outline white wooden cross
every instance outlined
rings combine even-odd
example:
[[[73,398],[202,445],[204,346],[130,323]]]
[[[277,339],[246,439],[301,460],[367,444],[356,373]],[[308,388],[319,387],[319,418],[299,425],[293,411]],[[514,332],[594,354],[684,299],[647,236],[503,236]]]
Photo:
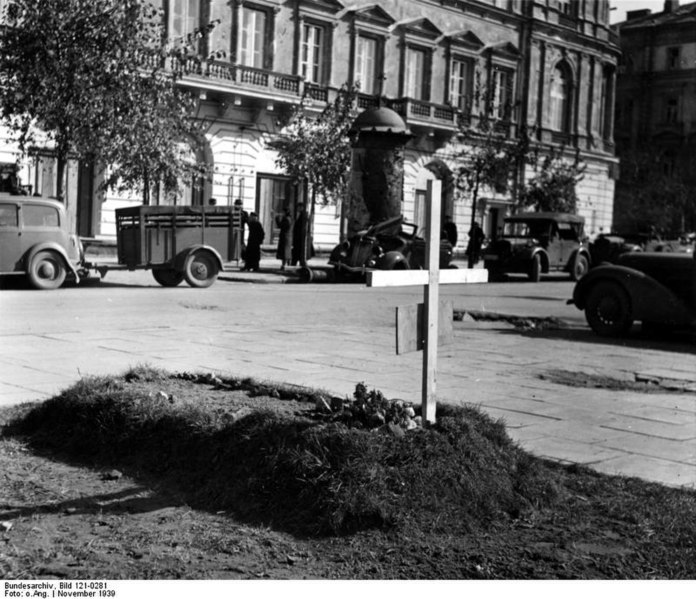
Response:
[[[429,270],[374,271],[367,273],[367,287],[391,287],[420,285],[424,286],[423,316],[420,331],[417,324],[413,333],[417,338],[413,349],[420,347],[422,339],[423,355],[422,378],[422,416],[425,422],[434,423],[436,410],[436,387],[438,331],[439,284],[485,283],[488,279],[488,271],[484,269],[452,269],[440,270],[439,265],[441,222],[441,181],[437,180],[428,181],[426,200],[427,213],[425,237],[426,241],[426,263]],[[397,345],[399,325],[399,311],[397,307]],[[449,308],[447,316],[452,317],[452,312]]]

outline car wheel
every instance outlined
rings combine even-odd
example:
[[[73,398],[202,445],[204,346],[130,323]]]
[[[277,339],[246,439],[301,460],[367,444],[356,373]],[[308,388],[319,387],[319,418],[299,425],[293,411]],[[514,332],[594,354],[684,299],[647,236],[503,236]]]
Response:
[[[617,283],[607,281],[596,284],[590,291],[587,297],[585,310],[586,320],[594,332],[602,336],[619,336],[627,333],[633,323],[633,319],[630,298],[624,289]]]
[[[152,270],[153,276],[157,283],[164,287],[177,287],[184,279],[184,275],[183,273],[172,268],[157,268]]]
[[[34,288],[44,290],[51,290],[59,288],[66,279],[67,272],[62,257],[55,252],[49,251],[41,251],[36,254],[29,265],[28,274],[29,282]]]
[[[199,250],[192,253],[186,258],[184,266],[184,277],[187,283],[192,287],[203,288],[211,286],[216,280],[218,275],[219,269],[215,258],[209,251]]]
[[[541,270],[542,272],[541,263],[541,258],[537,253],[532,259],[530,266],[528,275],[531,282],[539,282],[541,279]]]
[[[571,279],[574,281],[578,281],[588,273],[589,269],[589,263],[586,256],[582,255],[578,255],[574,263],[573,268],[571,272]]]

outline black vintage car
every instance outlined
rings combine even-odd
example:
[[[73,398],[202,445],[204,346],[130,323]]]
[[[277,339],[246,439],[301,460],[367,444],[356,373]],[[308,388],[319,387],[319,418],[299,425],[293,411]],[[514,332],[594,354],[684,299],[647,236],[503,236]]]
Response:
[[[579,280],[588,272],[591,260],[589,250],[586,244],[583,230],[584,218],[579,215],[549,212],[532,212],[518,214],[505,219],[502,235],[489,244],[484,254],[484,266],[489,272],[491,280],[499,279],[504,273],[519,273],[526,274],[532,282],[539,282],[542,273],[554,271],[564,271],[570,273],[572,280]]]
[[[405,222],[403,216],[398,216],[376,224],[346,240],[334,248],[329,259],[329,264],[333,266],[336,275],[349,274],[363,274],[370,270],[420,269],[425,267],[425,240],[417,235],[417,228],[415,224]],[[452,246],[449,241],[442,240],[440,244],[440,268],[449,268],[452,257]]]
[[[619,255],[615,264],[603,264],[594,269],[575,286],[571,303],[585,312],[587,322],[596,333],[603,336],[619,336],[627,333],[635,321],[641,321],[644,327],[696,327],[696,254],[657,252],[630,252]]]

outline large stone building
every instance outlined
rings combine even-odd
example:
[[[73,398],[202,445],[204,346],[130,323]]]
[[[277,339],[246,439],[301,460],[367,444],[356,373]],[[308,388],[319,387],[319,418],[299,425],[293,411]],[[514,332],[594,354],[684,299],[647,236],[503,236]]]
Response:
[[[625,21],[615,26],[619,34],[622,53],[617,80],[617,151],[622,161],[621,178],[617,187],[615,222],[622,230],[654,225],[657,219],[672,232],[693,231],[696,226],[696,72],[696,1],[680,6],[679,0],[665,0],[663,12],[653,13],[648,9],[629,12]],[[667,215],[664,204],[665,196],[677,192],[687,195],[685,209]],[[642,205],[635,202],[649,190],[654,197],[646,197]],[[649,178],[654,185],[646,187],[644,178]]]
[[[384,0],[378,3],[347,0],[160,0],[169,39],[181,39],[212,20],[218,22],[210,37],[199,43],[203,66],[181,80],[199,97],[197,116],[207,123],[205,159],[214,165],[214,176],[200,192],[183,182],[180,203],[200,203],[212,197],[221,205],[242,198],[245,208],[259,213],[269,241],[275,238],[273,211],[298,200],[296,188],[276,164],[276,154],[268,145],[279,132],[280,115],[305,98],[317,111],[329,103],[343,84],[360,84],[358,111],[382,102],[400,114],[413,135],[405,148],[403,214],[413,222],[424,223],[424,199],[428,178],[445,179],[445,212],[451,214],[464,234],[471,220],[471,200],[457,195],[451,176],[460,165],[455,156],[461,149],[460,122],[474,122],[480,106],[475,99],[477,87],[493,90],[491,101],[499,132],[514,136],[521,124],[534,125],[539,145],[560,147],[571,157],[578,153],[588,167],[578,189],[580,214],[586,217],[588,232],[611,227],[616,162],[613,140],[613,104],[618,51],[615,35],[610,29],[608,0]],[[89,170],[73,163],[68,170],[68,203],[80,235],[101,238],[114,237],[114,208],[139,200],[95,193],[98,182]],[[504,216],[514,208],[510,195],[484,189],[475,213],[489,235],[495,234]],[[316,209],[313,240],[318,248],[329,248],[339,240],[341,207],[333,205]],[[50,195],[55,186],[52,162],[48,154],[36,156],[22,167],[21,178],[37,192]]]

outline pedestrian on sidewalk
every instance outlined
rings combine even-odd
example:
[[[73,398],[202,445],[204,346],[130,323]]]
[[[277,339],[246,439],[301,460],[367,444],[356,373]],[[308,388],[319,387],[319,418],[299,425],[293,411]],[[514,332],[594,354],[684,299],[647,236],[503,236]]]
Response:
[[[481,227],[478,222],[474,222],[469,232],[469,239],[466,252],[468,257],[468,268],[473,268],[478,263],[485,235]]]
[[[447,215],[445,218],[445,223],[443,227],[442,238],[447,240],[451,243],[453,250],[456,245],[458,238],[458,232],[457,227],[451,216]]]
[[[293,228],[292,255],[291,264],[294,266],[299,263],[301,267],[306,267],[307,263],[307,250],[308,216],[303,203],[297,203],[296,217]]]
[[[247,225],[248,229],[248,235],[245,253],[245,262],[243,270],[248,271],[253,271],[258,272],[261,255],[261,245],[264,239],[265,235],[263,227],[259,221],[256,212],[250,213]]]
[[[279,230],[279,235],[276,256],[281,262],[281,270],[285,270],[285,266],[290,263],[292,255],[292,232],[293,224],[291,215],[289,209],[285,208],[282,214],[276,215],[275,223]]]

